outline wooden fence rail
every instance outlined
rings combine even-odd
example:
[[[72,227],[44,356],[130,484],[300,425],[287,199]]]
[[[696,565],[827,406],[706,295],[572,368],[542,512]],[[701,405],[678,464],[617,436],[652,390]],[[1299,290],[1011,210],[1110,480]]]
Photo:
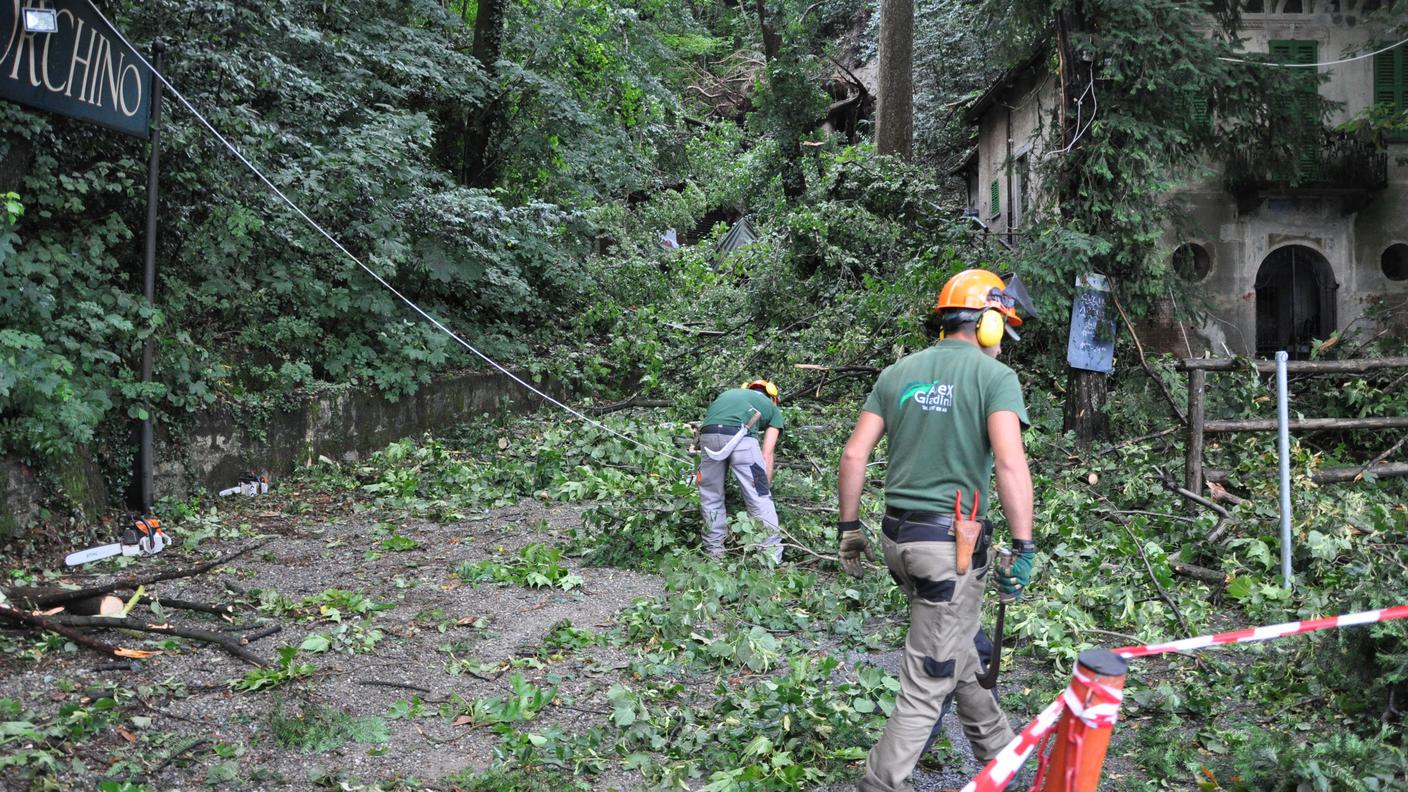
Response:
[[[1209,372],[1226,372],[1252,369],[1263,374],[1275,373],[1275,361],[1228,358],[1187,358],[1180,361],[1176,369],[1188,373],[1188,431],[1185,472],[1185,486],[1188,491],[1201,495],[1205,480],[1225,481],[1226,473],[1219,471],[1204,471],[1203,462],[1206,435],[1241,432],[1273,432],[1279,427],[1275,419],[1206,420],[1207,376]],[[1287,363],[1287,374],[1348,375],[1390,369],[1408,368],[1408,357],[1326,361],[1292,361]],[[1408,416],[1362,418],[1305,418],[1289,422],[1290,431],[1391,429],[1408,428]],[[1353,480],[1366,471],[1377,476],[1408,475],[1408,463],[1382,463],[1371,466],[1327,469],[1317,472],[1316,481],[1324,483]]]

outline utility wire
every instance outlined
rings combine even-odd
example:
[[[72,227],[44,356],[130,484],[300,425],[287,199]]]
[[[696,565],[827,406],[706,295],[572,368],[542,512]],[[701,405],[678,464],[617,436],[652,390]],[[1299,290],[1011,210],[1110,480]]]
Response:
[[[217,140],[284,203],[342,253],[414,312],[476,356],[527,390],[583,421],[643,449],[692,467],[693,461],[661,450],[614,429],[575,409],[529,383],[495,360],[472,345],[396,288],[349,250],[335,237],[300,208],[254,164],[207,120],[165,76],[158,71],[93,2],[89,0],[89,6],[133,53],[137,58]]]
[[[1338,60],[1306,64],[1292,63],[1282,63],[1225,57],[1220,57],[1216,60],[1228,62],[1287,68],[1314,68],[1338,65],[1360,60],[1387,52],[1408,43],[1408,39],[1404,40],[1375,51]]]

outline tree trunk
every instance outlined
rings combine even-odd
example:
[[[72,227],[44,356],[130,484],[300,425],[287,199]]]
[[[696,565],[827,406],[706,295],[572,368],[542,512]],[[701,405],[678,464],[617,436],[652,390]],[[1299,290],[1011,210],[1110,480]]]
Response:
[[[879,71],[878,104],[876,116],[876,144],[878,153],[910,159],[912,151],[913,119],[913,0],[881,0],[879,28]]]
[[[1061,146],[1070,145],[1077,131],[1073,125],[1078,116],[1075,110],[1075,99],[1081,93],[1077,88],[1083,78],[1088,79],[1091,75],[1080,68],[1094,70],[1094,63],[1084,63],[1071,44],[1071,37],[1088,28],[1082,0],[1076,0],[1061,7],[1056,16],[1056,34],[1059,59],[1060,96],[1058,123],[1061,129]],[[1085,446],[1106,434],[1108,421],[1104,409],[1107,393],[1107,377],[1104,373],[1068,368],[1068,383],[1064,408],[1064,429],[1075,433],[1078,443]],[[1076,175],[1081,167],[1079,155],[1061,159],[1064,172],[1058,180],[1059,188],[1058,205],[1064,209],[1078,207],[1083,201]],[[1094,269],[1098,262],[1087,262]]]
[[[1103,437],[1107,431],[1107,419],[1104,410],[1107,394],[1107,379],[1105,373],[1070,368],[1064,408],[1064,430],[1074,432],[1079,445],[1087,446],[1094,440]]]
[[[495,168],[488,155],[494,132],[498,124],[501,108],[497,97],[490,96],[483,107],[469,111],[465,130],[461,180],[463,184],[479,187],[491,186],[496,179]],[[507,0],[479,0],[474,25],[473,55],[483,69],[492,93],[496,82],[497,73],[496,64],[500,56],[504,32],[504,21]]]
[[[766,0],[755,0],[756,11],[760,26],[765,60],[769,63],[777,58],[780,51],[781,35],[773,28],[769,22],[766,4]]]

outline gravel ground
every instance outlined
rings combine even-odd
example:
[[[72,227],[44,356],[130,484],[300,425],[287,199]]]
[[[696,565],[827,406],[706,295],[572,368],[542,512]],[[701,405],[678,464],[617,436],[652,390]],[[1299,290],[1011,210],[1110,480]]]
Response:
[[[416,522],[395,527],[420,545],[412,552],[369,553],[388,534],[372,520],[280,520],[271,542],[215,573],[153,587],[166,597],[219,603],[231,599],[224,585],[272,590],[296,601],[332,588],[355,591],[396,607],[374,613],[369,625],[385,633],[373,652],[354,655],[334,652],[313,656],[318,669],[312,681],[260,694],[231,693],[225,684],[251,668],[217,649],[186,644],[148,660],[139,672],[98,672],[93,654],[51,655],[38,665],[0,659],[0,698],[20,699],[27,709],[47,714],[109,682],[132,688],[159,682],[183,686],[188,696],[138,702],[149,733],[170,733],[169,746],[196,735],[245,749],[237,757],[221,758],[204,747],[147,780],[158,789],[203,789],[215,764],[224,762],[237,779],[224,788],[261,789],[316,789],[310,777],[332,770],[370,781],[412,776],[430,781],[464,769],[488,767],[500,738],[489,729],[450,725],[441,717],[387,720],[391,740],[385,747],[352,742],[315,756],[280,747],[270,736],[270,715],[279,707],[290,716],[313,704],[344,710],[354,717],[385,715],[392,703],[420,695],[431,715],[452,692],[467,700],[508,694],[510,674],[494,668],[475,675],[446,672],[452,656],[441,648],[456,643],[457,655],[495,664],[536,652],[551,627],[564,619],[581,629],[598,630],[611,626],[614,615],[637,598],[659,595],[662,587],[654,576],[614,568],[571,568],[585,582],[571,592],[494,585],[466,586],[451,574],[462,562],[507,556],[531,541],[551,543],[558,534],[581,523],[578,510],[527,503],[479,519],[447,524]],[[604,694],[627,659],[619,650],[589,646],[542,670],[521,669],[527,681],[546,686],[552,672],[560,701],[578,709],[554,705],[534,721],[535,726],[556,725],[571,734],[601,720],[601,715],[581,710],[610,710]],[[88,740],[84,765],[53,778],[59,789],[91,789],[106,766],[108,753],[123,751],[125,738],[115,731]],[[276,619],[283,631],[253,644],[258,653],[272,657],[277,644],[297,645],[310,633],[328,631],[329,622],[300,622],[288,617]],[[127,569],[144,574],[194,563],[197,557],[175,548],[159,558],[142,560]],[[631,777],[608,773],[596,779],[599,789],[632,788]],[[173,622],[219,628],[213,617],[185,613],[169,617]],[[207,541],[201,552],[223,554],[249,540]],[[0,771],[0,788],[21,788],[16,776]],[[108,640],[131,643],[135,639],[113,634]],[[148,758],[153,765],[165,756],[156,750]],[[427,692],[372,683],[415,686]]]
[[[468,586],[452,574],[461,563],[514,556],[528,542],[556,543],[581,521],[580,509],[529,502],[449,523],[413,521],[390,524],[319,495],[302,517],[238,506],[223,521],[268,537],[268,543],[211,574],[158,584],[152,589],[164,597],[220,603],[250,589],[272,590],[294,602],[333,589],[353,591],[394,607],[372,613],[362,624],[385,634],[369,654],[333,652],[311,656],[318,669],[310,679],[263,693],[233,693],[226,684],[252,668],[213,647],[181,642],[132,671],[99,671],[95,654],[51,652],[38,664],[0,656],[0,698],[19,699],[27,709],[46,715],[114,683],[129,689],[155,685],[156,689],[124,706],[124,725],[86,738],[77,759],[41,789],[92,789],[115,760],[137,761],[124,772],[149,771],[144,780],[155,789],[328,789],[312,780],[333,772],[365,782],[411,777],[434,783],[456,772],[488,768],[500,739],[491,729],[452,724],[438,715],[438,705],[455,695],[468,700],[509,694],[509,660],[537,655],[550,628],[566,619],[579,629],[603,631],[634,599],[661,595],[661,582],[654,576],[621,569],[571,567],[584,583],[573,591],[492,585]],[[558,686],[558,701],[533,721],[535,731],[552,725],[573,734],[600,723],[612,708],[605,695],[630,660],[627,652],[591,645],[552,660],[546,667],[518,669],[531,684]],[[347,743],[312,755],[279,745],[270,724],[276,710],[293,717],[311,707],[328,707],[356,718],[386,715],[392,705],[418,695],[425,703],[425,718],[385,720],[390,739],[386,744]],[[917,768],[914,780],[918,792],[959,788],[978,770],[956,716],[944,724],[953,747],[949,765]],[[161,557],[134,561],[126,571],[144,574],[188,565],[250,544],[250,538],[206,539],[197,555],[176,547]],[[273,658],[277,645],[298,645],[309,635],[336,627],[328,621],[302,621],[285,614],[270,618],[283,630],[251,645],[261,655]],[[636,789],[641,781],[635,772],[611,768],[591,779],[594,789]],[[1033,672],[1005,657],[1003,686],[1018,690]],[[213,616],[183,612],[166,616],[173,623],[219,629]],[[896,672],[899,652],[847,657]],[[392,533],[414,539],[418,547],[405,552],[385,551],[380,543]],[[154,771],[175,748],[199,736],[211,740]],[[469,657],[484,663],[473,673],[451,673],[452,661]],[[0,789],[25,789],[16,772],[0,770]],[[106,640],[140,646],[141,638],[109,633]],[[236,617],[242,625],[264,620],[247,609]],[[829,785],[826,792],[854,789],[853,782]]]

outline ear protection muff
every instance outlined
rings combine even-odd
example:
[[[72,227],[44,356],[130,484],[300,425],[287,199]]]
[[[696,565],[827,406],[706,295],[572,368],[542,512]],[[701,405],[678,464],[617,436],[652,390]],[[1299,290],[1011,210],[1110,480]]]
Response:
[[[978,343],[985,348],[996,346],[1003,340],[1006,324],[1006,317],[998,310],[989,309],[982,312],[977,323],[976,336]]]
[[[744,389],[760,390],[776,404],[780,402],[780,390],[772,381],[761,379],[743,383],[739,386]]]

